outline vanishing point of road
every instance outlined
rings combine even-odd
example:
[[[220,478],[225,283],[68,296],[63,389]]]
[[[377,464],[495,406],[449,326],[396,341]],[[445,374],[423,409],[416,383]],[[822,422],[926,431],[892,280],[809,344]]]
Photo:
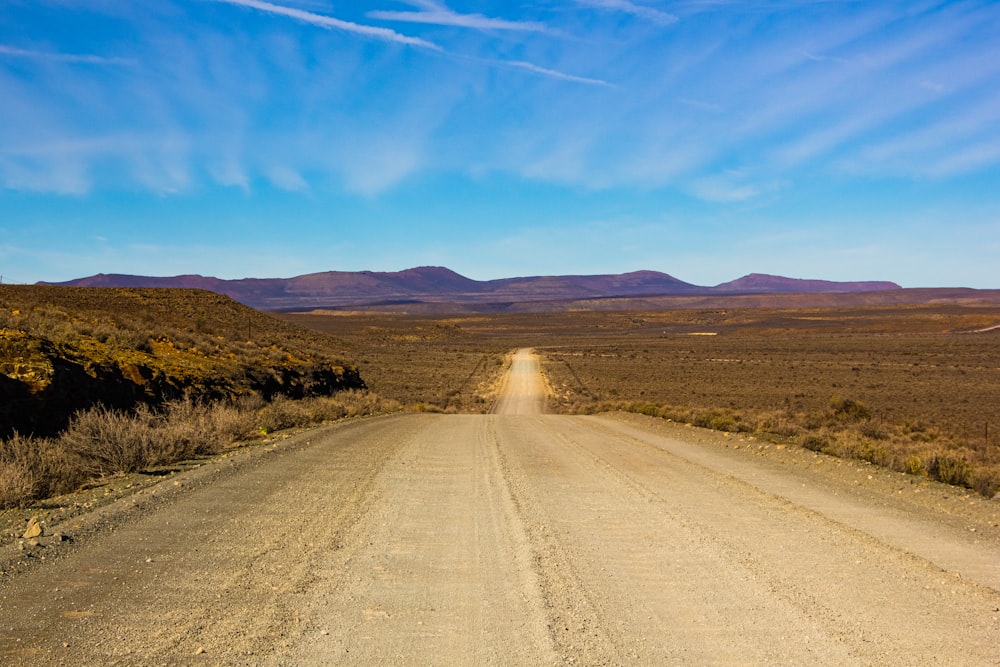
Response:
[[[564,416],[543,414],[544,392],[537,359],[524,349],[515,354],[495,409],[490,415],[404,414],[345,422],[297,434],[283,443],[216,461],[162,483],[164,490],[137,495],[60,527],[78,539],[54,557],[0,579],[0,663],[30,665],[850,665],[1000,665],[1000,540],[997,529],[968,527],[969,518],[909,501],[911,489],[826,473],[841,464],[816,454],[818,463],[794,465],[725,444],[725,439],[638,416]],[[997,501],[978,501],[995,515]]]

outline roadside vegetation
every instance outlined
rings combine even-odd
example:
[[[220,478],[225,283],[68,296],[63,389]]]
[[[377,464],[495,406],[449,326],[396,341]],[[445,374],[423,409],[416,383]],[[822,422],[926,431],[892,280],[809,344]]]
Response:
[[[632,336],[615,341],[590,339],[580,346],[544,349],[544,368],[553,390],[550,409],[571,413],[591,413],[612,410],[631,411],[721,431],[744,433],[764,440],[792,444],[844,458],[854,459],[972,489],[990,498],[1000,490],[1000,361],[996,333],[909,333],[903,320],[895,333],[862,331],[818,332],[805,327],[766,334],[717,327],[715,336],[686,335]]]
[[[280,396],[268,402],[259,397],[248,397],[234,402],[218,401],[202,404],[189,400],[170,402],[156,409],[143,405],[127,413],[96,406],[76,414],[67,429],[55,438],[38,438],[16,434],[0,442],[0,509],[21,506],[36,500],[71,492],[89,483],[155,467],[212,455],[259,440],[275,431],[320,424],[346,418],[398,411],[401,405],[364,391],[344,391],[332,396],[293,400]]]
[[[504,318],[488,316],[433,317],[368,313],[346,314],[334,313],[280,314],[276,316],[288,322],[327,334],[342,343],[349,356],[355,360],[368,388],[382,397],[400,402],[415,410],[439,413],[486,413],[492,408],[508,353],[517,346],[521,334],[515,331],[511,336]]]
[[[860,460],[993,495],[1000,490],[1000,330],[982,331],[1000,322],[1000,311],[994,305],[788,310],[526,313],[434,317],[371,313],[263,314],[211,293],[182,290],[125,290],[66,288],[14,288],[0,287],[0,353],[21,350],[18,336],[40,340],[95,379],[127,377],[128,396],[93,401],[72,411],[58,432],[0,431],[0,506],[14,506],[134,470],[220,452],[283,428],[320,423],[343,417],[399,410],[480,414],[493,408],[507,352],[531,345],[540,353],[551,393],[549,409],[566,414],[624,410]],[[66,371],[47,362],[15,368],[0,358],[0,394],[11,376],[40,382]]]
[[[399,403],[369,393],[355,365],[346,362],[340,341],[240,305],[226,297],[198,290],[117,289],[32,286],[0,286],[0,508],[16,506],[76,489],[99,480],[219,452],[280,429],[399,409]]]
[[[826,410],[804,413],[794,413],[787,410],[759,411],[730,408],[696,408],[629,401],[598,401],[574,403],[568,411],[578,414],[618,411],[638,413],[684,424],[720,431],[744,434],[765,441],[798,445],[804,448],[842,458],[861,460],[896,471],[926,477],[952,485],[970,488],[986,497],[992,497],[1000,491],[1000,452],[995,445],[957,440],[923,422],[889,423],[875,419],[870,409],[855,400],[832,397]]]
[[[371,390],[404,402],[420,400],[427,409],[438,411],[484,411],[492,405],[489,388],[494,385],[506,351],[532,345],[540,354],[551,393],[549,410],[574,414],[626,410],[857,459],[994,495],[1000,487],[1000,330],[982,331],[1000,323],[1000,309],[990,304],[811,309],[671,310],[648,312],[604,312],[526,313],[432,317],[370,313],[281,315],[282,319],[335,335],[358,361]]]

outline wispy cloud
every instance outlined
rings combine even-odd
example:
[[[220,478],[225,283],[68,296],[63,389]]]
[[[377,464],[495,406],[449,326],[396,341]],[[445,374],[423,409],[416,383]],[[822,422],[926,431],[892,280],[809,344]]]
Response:
[[[577,4],[594,8],[624,13],[662,25],[668,25],[678,22],[678,17],[670,13],[644,5],[640,5],[628,0],[576,0]]]
[[[603,80],[578,76],[559,71],[538,66],[529,62],[521,61],[495,61],[498,63],[507,66],[526,70],[538,74],[562,80],[590,85],[612,87],[612,84]]]
[[[126,58],[101,56],[86,54],[73,54],[41,51],[18,48],[0,44],[0,56],[48,61],[95,65],[122,66],[133,66],[137,64],[135,60]]]
[[[310,190],[307,182],[300,173],[293,169],[284,165],[274,165],[267,170],[267,177],[273,185],[281,189],[291,192],[302,192]]]
[[[419,23],[461,27],[482,30],[495,30],[541,32],[546,30],[545,24],[534,21],[514,21],[498,18],[488,17],[481,14],[461,14],[449,9],[446,5],[430,0],[415,0],[407,4],[417,7],[420,11],[373,11],[366,13],[369,18],[380,20]]]
[[[348,32],[375,39],[436,50],[440,50],[439,46],[431,42],[418,38],[407,36],[386,28],[358,24],[315,13],[258,0],[213,0],[217,2],[240,6],[264,12],[288,17],[323,28]]]
[[[691,194],[704,201],[719,203],[731,203],[744,202],[778,192],[785,185],[779,181],[769,182],[758,182],[754,180],[754,175],[739,169],[733,169],[721,173],[700,178],[689,184],[687,188]]]

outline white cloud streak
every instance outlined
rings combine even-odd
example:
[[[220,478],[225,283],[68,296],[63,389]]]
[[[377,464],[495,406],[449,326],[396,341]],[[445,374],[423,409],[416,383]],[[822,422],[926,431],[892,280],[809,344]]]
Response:
[[[49,52],[17,48],[7,45],[0,44],[0,56],[4,56],[37,60],[94,65],[119,66],[133,66],[137,64],[136,60],[125,58],[100,56],[85,54],[72,54]]]
[[[678,17],[667,12],[643,5],[639,5],[629,0],[576,0],[577,4],[593,8],[624,13],[664,26],[673,24],[678,21]]]
[[[460,14],[437,2],[415,2],[408,3],[418,7],[420,11],[411,12],[391,11],[373,11],[366,13],[369,18],[380,20],[407,22],[460,27],[481,30],[490,30],[542,32],[546,30],[545,24],[533,21],[514,21],[497,18],[488,17],[481,14]]]
[[[205,2],[185,24],[136,10],[117,26],[131,34],[136,61],[86,54],[106,51],[102,39],[50,43],[43,26],[20,45],[0,44],[0,188],[79,194],[133,184],[155,193],[198,192],[206,182],[251,193],[262,186],[309,194],[332,188],[372,198],[411,180],[434,174],[504,174],[528,180],[596,189],[670,190],[717,203],[774,200],[804,181],[832,175],[850,178],[951,178],[1000,168],[998,149],[1000,61],[989,28],[997,5],[983,5],[978,11],[842,8],[826,3],[819,14],[783,5],[781,22],[761,8],[759,18],[737,8],[694,15],[682,5],[670,5],[685,18],[666,32],[603,14],[652,7],[631,2],[580,0],[602,14],[551,10],[546,2],[514,10],[500,3],[476,5],[483,14],[460,14],[439,0],[410,0],[405,11],[458,29],[434,31],[440,46],[388,30],[329,18],[318,3],[212,0],[248,10],[249,20],[233,22],[231,12]],[[434,49],[390,50],[376,58],[363,40],[311,39],[273,28],[277,17],[314,26]],[[492,23],[501,10],[518,29]],[[747,165],[753,176],[735,177],[730,170]]]
[[[342,31],[380,40],[435,50],[442,50],[439,46],[431,42],[418,38],[410,37],[389,29],[358,24],[323,15],[258,0],[212,0],[216,2],[239,6],[277,15],[284,16],[323,28]]]
[[[521,61],[495,61],[501,64],[507,66],[521,69],[545,76],[562,80],[596,86],[613,87],[609,82],[602,80],[578,76],[538,66],[529,62]]]

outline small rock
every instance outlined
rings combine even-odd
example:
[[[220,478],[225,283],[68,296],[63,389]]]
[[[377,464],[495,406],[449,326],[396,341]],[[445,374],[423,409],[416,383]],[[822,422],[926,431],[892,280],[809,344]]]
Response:
[[[38,537],[44,535],[44,529],[36,515],[31,517],[28,522],[26,529],[22,537],[26,539]]]
[[[206,649],[203,647],[199,647],[195,652],[196,655],[201,655],[206,653]]]

